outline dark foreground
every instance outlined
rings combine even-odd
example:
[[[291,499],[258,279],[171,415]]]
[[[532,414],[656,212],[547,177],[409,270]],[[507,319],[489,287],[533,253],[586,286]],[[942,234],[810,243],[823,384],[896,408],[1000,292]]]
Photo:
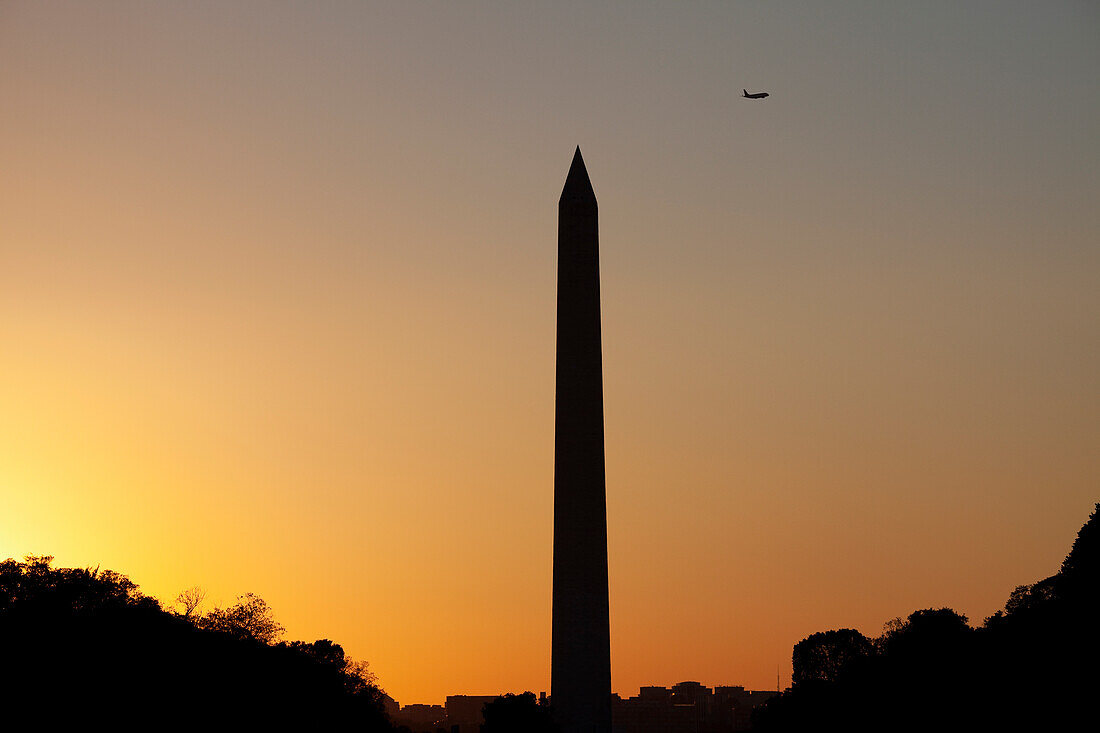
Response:
[[[97,723],[111,730],[208,728],[387,731],[395,730],[384,709],[388,700],[364,664],[355,663],[333,641],[278,642],[281,629],[262,599],[246,594],[234,606],[201,614],[183,593],[174,610],[143,594],[124,576],[107,570],[53,568],[48,557],[0,562],[0,706],[10,724],[30,716],[24,729],[88,728]],[[815,633],[794,646],[792,688],[752,711],[751,724],[755,731],[1035,731],[1092,729],[1098,721],[1094,702],[1100,685],[1100,521],[1098,504],[1056,575],[1013,590],[1004,608],[975,629],[961,614],[947,608],[921,610],[887,624],[882,637],[868,638],[851,628]],[[534,733],[554,730],[551,711],[529,695],[504,697],[486,706],[484,733]],[[737,723],[704,730],[698,717],[692,733],[723,733],[744,727],[744,710]],[[614,733],[640,733],[645,721],[615,720]]]

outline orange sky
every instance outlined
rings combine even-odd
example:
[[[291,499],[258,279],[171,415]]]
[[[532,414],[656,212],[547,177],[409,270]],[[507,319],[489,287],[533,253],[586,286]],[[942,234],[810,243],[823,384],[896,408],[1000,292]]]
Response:
[[[1054,573],[1097,497],[1100,435],[1100,273],[1099,15],[1081,2],[1044,7],[942,3],[890,10],[852,0],[823,13],[815,4],[586,4],[524,9],[508,4],[201,4],[4,4],[0,14],[0,557],[53,553],[59,564],[116,568],[164,601],[197,583],[220,605],[249,590],[269,601],[292,639],[332,638],[369,664],[399,702],[441,702],[446,694],[549,689],[556,202],[575,144],[581,143],[601,209],[613,684],[618,693],[688,679],[769,689],[795,642],[816,630],[849,626],[876,635],[884,621],[922,607],[950,605],[977,622],[999,607],[1014,586]],[[773,92],[763,103],[737,99],[742,86]]]

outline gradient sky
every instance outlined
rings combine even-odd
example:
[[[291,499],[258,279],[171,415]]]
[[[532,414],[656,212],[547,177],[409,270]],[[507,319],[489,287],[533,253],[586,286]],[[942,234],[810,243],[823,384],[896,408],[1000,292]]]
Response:
[[[1094,2],[848,2],[604,3],[0,3],[0,557],[53,553],[60,565],[115,568],[164,601],[197,583],[220,605],[249,590],[264,596],[294,639],[332,638],[369,664],[399,702],[441,702],[445,694],[549,689],[556,203],[575,145],[582,145],[601,211],[613,685],[618,693],[687,679],[771,689],[795,642],[814,631],[849,626],[875,636],[885,620],[925,607],[951,606],[978,622],[1001,606],[1013,587],[1054,573],[1100,491],[1100,10]],[[741,88],[772,92],[766,101],[740,100]]]

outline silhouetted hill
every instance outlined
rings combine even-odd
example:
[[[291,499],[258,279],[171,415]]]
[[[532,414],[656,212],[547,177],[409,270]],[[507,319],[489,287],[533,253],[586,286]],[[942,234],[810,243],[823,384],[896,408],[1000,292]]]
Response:
[[[1100,677],[1097,672],[1100,571],[1100,507],[1098,503],[1057,574],[1012,592],[1004,608],[978,628],[969,627],[966,617],[950,609],[924,609],[889,624],[881,637],[871,640],[851,629],[813,634],[794,647],[792,687],[754,713],[754,730],[762,732],[840,729],[850,731],[1034,731],[1091,727],[1086,721],[1095,719],[1093,702]]]
[[[156,600],[144,595],[124,576],[108,571],[51,568],[49,558],[31,558],[22,563],[9,559],[0,564],[0,647],[3,651],[3,676],[0,697],[7,718],[18,721],[25,712],[33,716],[28,730],[99,723],[111,730],[157,727],[223,727],[298,726],[311,730],[341,726],[370,731],[391,731],[381,706],[382,692],[345,656],[339,645],[327,641],[274,644],[253,636],[246,625],[235,628],[214,616],[213,623],[163,610]],[[224,618],[251,601],[255,609],[256,597],[247,596],[242,604],[220,612]]]

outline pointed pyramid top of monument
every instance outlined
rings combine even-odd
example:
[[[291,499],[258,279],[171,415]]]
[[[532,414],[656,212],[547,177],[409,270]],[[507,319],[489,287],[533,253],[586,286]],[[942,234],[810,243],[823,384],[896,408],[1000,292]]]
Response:
[[[559,201],[590,201],[595,202],[595,195],[583,159],[579,146],[577,146]]]

